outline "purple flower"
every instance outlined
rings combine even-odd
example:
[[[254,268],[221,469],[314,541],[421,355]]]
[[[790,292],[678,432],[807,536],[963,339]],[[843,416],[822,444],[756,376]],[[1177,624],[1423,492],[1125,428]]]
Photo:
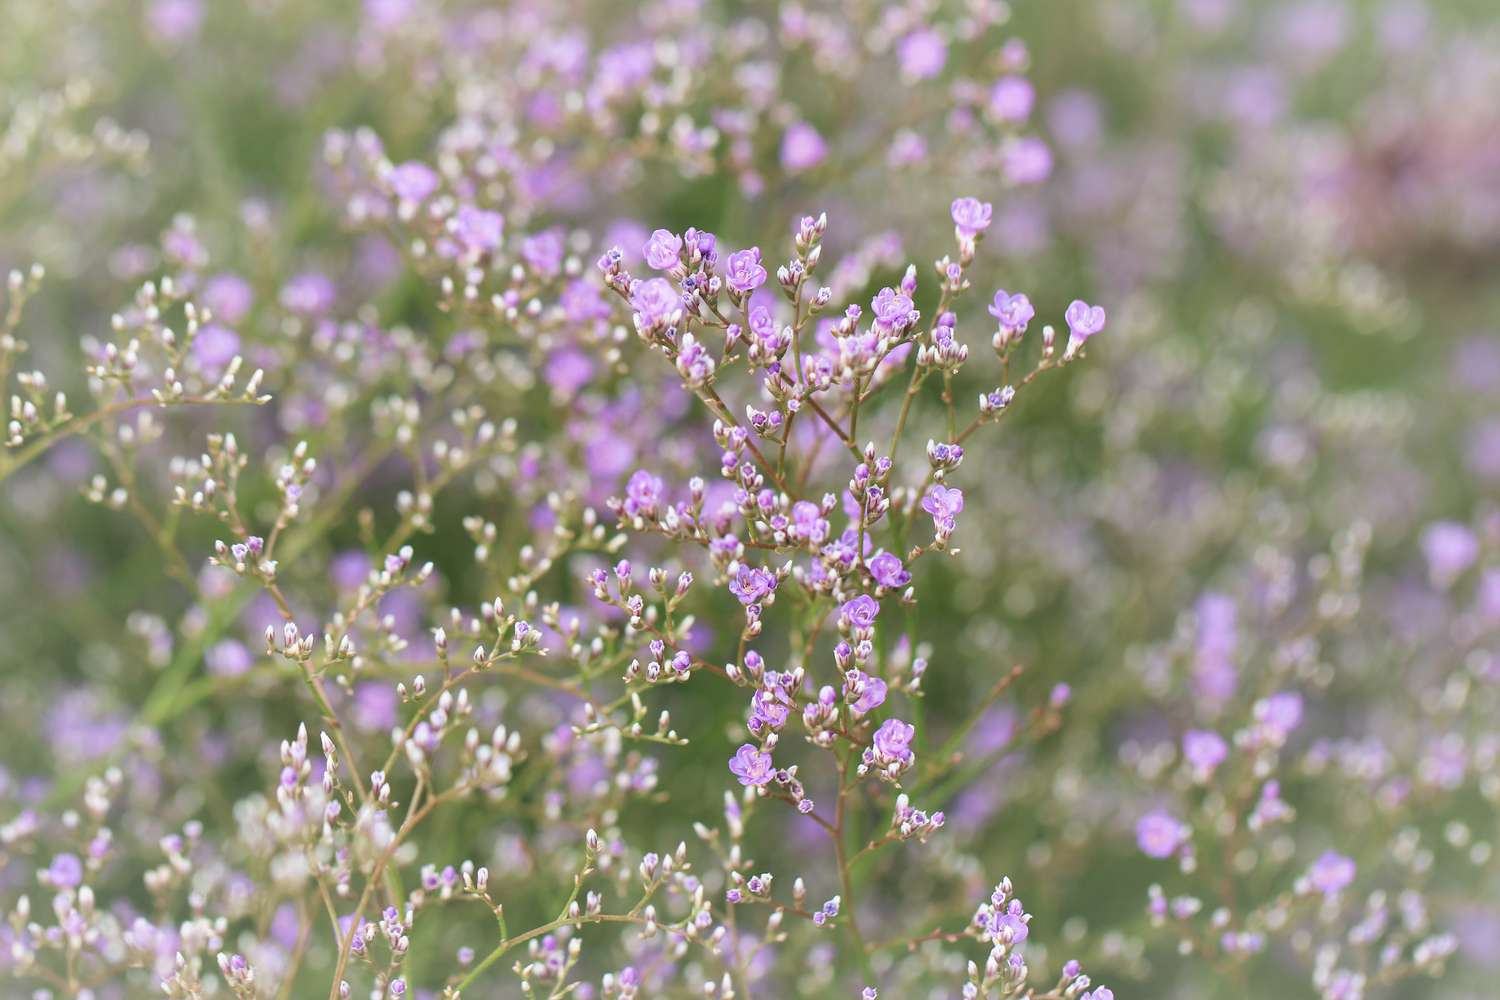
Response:
[[[894,329],[906,326],[910,322],[913,310],[913,302],[910,296],[887,287],[881,289],[872,302],[872,312],[877,325],[885,329]]]
[[[973,238],[990,226],[992,219],[992,204],[985,202],[981,202],[971,197],[962,197],[953,201],[951,207],[951,216],[959,233],[966,238]]]
[[[681,299],[669,281],[661,278],[652,278],[635,284],[631,294],[631,305],[643,326],[650,328],[668,325],[673,322],[681,310]]]
[[[1228,746],[1226,742],[1218,733],[1208,730],[1188,730],[1184,735],[1182,741],[1182,750],[1184,757],[1194,772],[1207,777],[1227,758]]]
[[[765,569],[742,564],[736,574],[730,579],[729,590],[745,605],[755,604],[774,591],[777,583],[776,575]]]
[[[1182,823],[1168,813],[1161,811],[1153,811],[1141,817],[1136,826],[1136,838],[1139,849],[1149,857],[1162,859],[1172,856],[1185,842],[1188,832]]]
[[[73,888],[81,884],[83,876],[83,867],[79,858],[71,853],[60,853],[53,858],[46,872],[48,881],[55,887],[62,889]]]
[[[941,35],[935,30],[925,28],[913,32],[902,39],[897,46],[897,54],[903,77],[913,81],[930,79],[940,74],[946,62],[947,47]]]
[[[1319,857],[1313,864],[1308,874],[1308,883],[1312,890],[1329,898],[1337,895],[1354,881],[1357,869],[1353,859],[1330,850]]]
[[[649,266],[657,270],[668,270],[679,263],[683,242],[681,238],[666,229],[658,229],[653,232],[643,248],[643,256]]]
[[[546,277],[555,277],[561,272],[565,254],[565,247],[562,232],[555,227],[527,237],[522,241],[521,256],[534,271]]]
[[[1273,743],[1281,743],[1300,724],[1303,713],[1303,698],[1298,692],[1279,692],[1257,701],[1253,707],[1254,717],[1264,735]]]
[[[893,762],[904,766],[910,764],[914,759],[914,755],[910,748],[910,744],[915,734],[915,726],[897,719],[892,718],[885,721],[876,731],[873,738],[873,749],[876,756],[883,763]]]
[[[871,574],[877,584],[889,588],[900,588],[911,582],[911,575],[904,567],[898,556],[881,549],[867,564]]]
[[[1429,525],[1422,534],[1421,545],[1427,564],[1430,579],[1436,587],[1447,589],[1478,559],[1479,543],[1473,532],[1466,526],[1457,522],[1441,521]]]
[[[504,233],[504,218],[500,213],[466,205],[460,208],[450,223],[450,231],[459,244],[470,254],[477,255],[499,249]]]
[[[997,290],[988,311],[997,320],[1001,330],[1010,335],[1027,330],[1030,321],[1035,315],[1035,310],[1024,292],[1012,295],[1002,289]]]
[[[1053,164],[1051,150],[1045,142],[1034,136],[1023,136],[1007,144],[1003,150],[1003,156],[1006,179],[1014,185],[1036,184],[1046,180],[1051,173]]]
[[[711,378],[716,367],[711,352],[689,332],[683,336],[676,363],[677,369],[689,386],[700,386]]]
[[[1035,102],[1035,90],[1031,82],[1021,76],[1010,75],[999,78],[994,84],[990,94],[989,111],[994,118],[1004,122],[1023,122],[1030,116]]]
[[[754,732],[759,733],[766,727],[778,731],[784,727],[788,720],[790,712],[790,705],[780,692],[762,689],[756,692],[752,697],[752,711],[748,726]]]
[[[215,322],[199,328],[193,339],[191,349],[192,355],[204,368],[213,369],[222,367],[240,353],[240,337],[232,330]]]
[[[867,675],[860,671],[860,676],[863,680],[863,687],[860,696],[851,707],[856,712],[863,715],[873,711],[885,702],[888,691],[888,685],[883,679]]]
[[[955,525],[956,516],[964,510],[964,497],[961,490],[944,486],[939,484],[932,487],[924,497],[921,504],[923,510],[931,515],[936,526],[951,533]]]
[[[631,517],[655,515],[662,501],[664,485],[661,479],[643,469],[634,472],[627,483],[626,496],[623,507],[626,514]]]
[[[757,246],[731,254],[726,263],[726,281],[730,288],[741,294],[746,294],[755,290],[765,283],[767,276],[766,270],[761,264],[761,253]]]
[[[797,122],[790,126],[784,134],[780,150],[780,158],[783,168],[792,173],[808,170],[822,162],[827,157],[827,146],[825,141],[814,127],[804,122]]]
[[[336,292],[333,282],[324,274],[317,272],[304,272],[289,280],[280,292],[280,302],[288,311],[307,316],[316,316],[327,312],[334,304]]]
[[[392,191],[402,200],[412,202],[421,202],[433,194],[439,186],[440,180],[436,172],[424,163],[417,161],[409,161],[393,168],[390,174],[389,181]]]
[[[1067,355],[1072,355],[1092,337],[1104,328],[1106,319],[1105,310],[1099,306],[1092,306],[1082,300],[1073,300],[1065,312],[1065,319],[1070,331],[1070,336],[1066,351]]]
[[[205,283],[201,296],[201,303],[208,308],[213,318],[231,326],[237,325],[247,316],[254,301],[254,291],[246,280],[233,273],[222,273],[211,278]]]
[[[221,640],[208,648],[204,655],[206,665],[210,673],[220,676],[236,676],[244,674],[252,667],[254,660],[246,646],[237,640],[231,638]]]
[[[844,603],[841,609],[841,616],[855,628],[872,628],[880,609],[879,604],[872,596],[862,594]]]
[[[775,771],[771,753],[757,749],[753,744],[742,744],[729,762],[729,769],[742,785],[759,787],[768,784],[773,778]]]

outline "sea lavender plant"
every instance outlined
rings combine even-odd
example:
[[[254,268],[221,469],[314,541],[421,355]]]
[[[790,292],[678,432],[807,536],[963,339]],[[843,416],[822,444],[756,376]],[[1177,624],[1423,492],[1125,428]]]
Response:
[[[1493,61],[1453,12],[1338,3],[758,5],[428,2],[82,5],[17,0],[0,122],[0,369],[8,406],[0,485],[0,609],[9,747],[0,760],[4,973],[37,996],[948,996],[1112,999],[1116,995],[1373,997],[1482,995],[1494,949],[1495,669],[1499,365],[1474,270],[1494,242],[1480,99]]]

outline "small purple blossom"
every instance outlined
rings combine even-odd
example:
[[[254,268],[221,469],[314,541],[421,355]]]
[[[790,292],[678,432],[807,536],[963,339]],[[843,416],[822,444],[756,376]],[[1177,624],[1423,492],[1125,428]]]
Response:
[[[761,263],[761,253],[758,247],[752,247],[731,254],[726,263],[726,282],[731,289],[743,295],[753,291],[765,283],[768,274]]]
[[[644,328],[653,328],[668,325],[682,312],[682,300],[667,279],[653,278],[636,283],[631,294],[631,304]]]
[[[437,191],[440,181],[438,174],[430,167],[420,161],[410,161],[392,168],[389,180],[392,191],[402,200],[412,202],[422,202]]]
[[[1010,294],[1002,289],[996,291],[987,312],[996,319],[1001,330],[1011,336],[1025,332],[1031,320],[1035,315],[1035,311],[1028,297],[1023,293]]]
[[[1208,730],[1195,730],[1186,731],[1182,740],[1182,749],[1183,755],[1189,766],[1196,774],[1204,776],[1210,775],[1228,756],[1228,744],[1218,733]]]
[[[873,738],[873,750],[879,759],[909,765],[914,759],[914,755],[910,748],[910,744],[915,735],[915,726],[898,719],[892,718],[886,720],[876,731]]]
[[[953,201],[951,207],[951,216],[956,228],[961,235],[971,239],[989,228],[992,220],[992,205],[972,197],[962,197]]]
[[[950,532],[954,529],[957,515],[964,510],[964,496],[961,490],[937,484],[930,488],[921,503],[922,509],[932,517],[936,526],[945,531]]]
[[[841,609],[841,617],[850,623],[853,627],[865,629],[873,627],[875,621],[880,609],[879,603],[871,596],[862,594],[844,603]]]
[[[790,172],[796,173],[808,170],[818,165],[827,157],[828,149],[826,142],[814,127],[804,122],[797,122],[790,126],[784,134],[780,151],[780,160],[783,167]]]
[[[1105,310],[1100,306],[1090,305],[1082,300],[1073,300],[1066,310],[1065,317],[1070,333],[1066,354],[1070,356],[1074,354],[1094,335],[1103,330],[1106,320]]]
[[[912,579],[910,572],[906,570],[900,558],[894,554],[881,549],[869,560],[867,564],[872,577],[878,585],[893,589],[906,586]]]
[[[740,746],[735,754],[729,761],[729,769],[742,785],[760,787],[769,783],[774,778],[775,770],[771,753],[757,749],[755,745],[747,743]]]
[[[883,679],[861,673],[863,687],[860,696],[851,706],[854,711],[862,715],[870,713],[881,706],[886,700],[888,689],[888,685]]]
[[[917,81],[931,79],[941,73],[947,58],[947,46],[941,34],[930,28],[922,28],[904,37],[897,45],[897,55],[901,68],[902,76],[911,81]]]
[[[668,270],[678,264],[683,246],[682,238],[665,229],[658,229],[653,232],[643,248],[643,256],[647,264],[655,270]]]
[[[500,247],[504,233],[504,217],[499,213],[466,204],[457,211],[450,224],[450,231],[464,250],[473,255],[478,255],[495,251]]]
[[[729,583],[729,589],[745,606],[757,603],[773,592],[778,582],[775,574],[763,568],[741,565],[737,573],[732,576]]]
[[[1170,857],[1186,842],[1188,832],[1185,826],[1173,816],[1163,811],[1153,811],[1141,817],[1136,826],[1136,838],[1139,849],[1150,858],[1164,859]]]
[[[1474,533],[1465,524],[1449,521],[1440,521],[1429,525],[1421,535],[1421,547],[1427,564],[1429,576],[1435,586],[1445,589],[1451,586],[1476,560],[1479,554],[1479,543]]]
[[[1312,864],[1307,877],[1309,886],[1312,890],[1329,898],[1336,896],[1354,882],[1357,870],[1354,860],[1329,849]]]

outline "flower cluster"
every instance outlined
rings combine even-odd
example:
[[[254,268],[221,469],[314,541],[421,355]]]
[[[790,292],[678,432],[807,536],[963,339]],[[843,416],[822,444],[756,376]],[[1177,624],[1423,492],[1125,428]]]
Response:
[[[73,4],[12,0],[0,100],[0,562],[0,659],[11,738],[0,758],[0,973],[25,995],[277,998],[948,996],[1042,1000],[1280,992],[1328,1000],[1485,992],[1495,955],[1500,684],[1500,367],[1484,280],[1495,257],[1495,47],[1459,13],[1399,2],[1189,0],[1167,5],[652,3],[633,8],[581,0]]]

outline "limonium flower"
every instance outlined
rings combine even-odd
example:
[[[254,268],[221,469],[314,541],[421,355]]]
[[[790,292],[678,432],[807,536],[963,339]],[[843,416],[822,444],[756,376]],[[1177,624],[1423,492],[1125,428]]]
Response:
[[[989,228],[992,220],[993,208],[991,204],[972,197],[962,197],[953,201],[951,208],[952,219],[959,234],[972,239]]]
[[[775,770],[770,753],[758,749],[752,744],[743,744],[729,761],[729,769],[742,785],[758,787],[768,784],[774,776]]]
[[[656,229],[642,249],[643,255],[647,264],[654,269],[661,271],[668,270],[678,264],[684,241],[680,237],[665,229]]]
[[[743,295],[753,291],[765,283],[768,274],[761,264],[761,254],[759,248],[752,247],[730,254],[726,263],[726,281],[730,288]]]
[[[1172,857],[1186,841],[1188,831],[1180,821],[1168,813],[1159,810],[1147,813],[1138,820],[1136,827],[1136,838],[1139,849],[1149,857],[1160,859]]]

